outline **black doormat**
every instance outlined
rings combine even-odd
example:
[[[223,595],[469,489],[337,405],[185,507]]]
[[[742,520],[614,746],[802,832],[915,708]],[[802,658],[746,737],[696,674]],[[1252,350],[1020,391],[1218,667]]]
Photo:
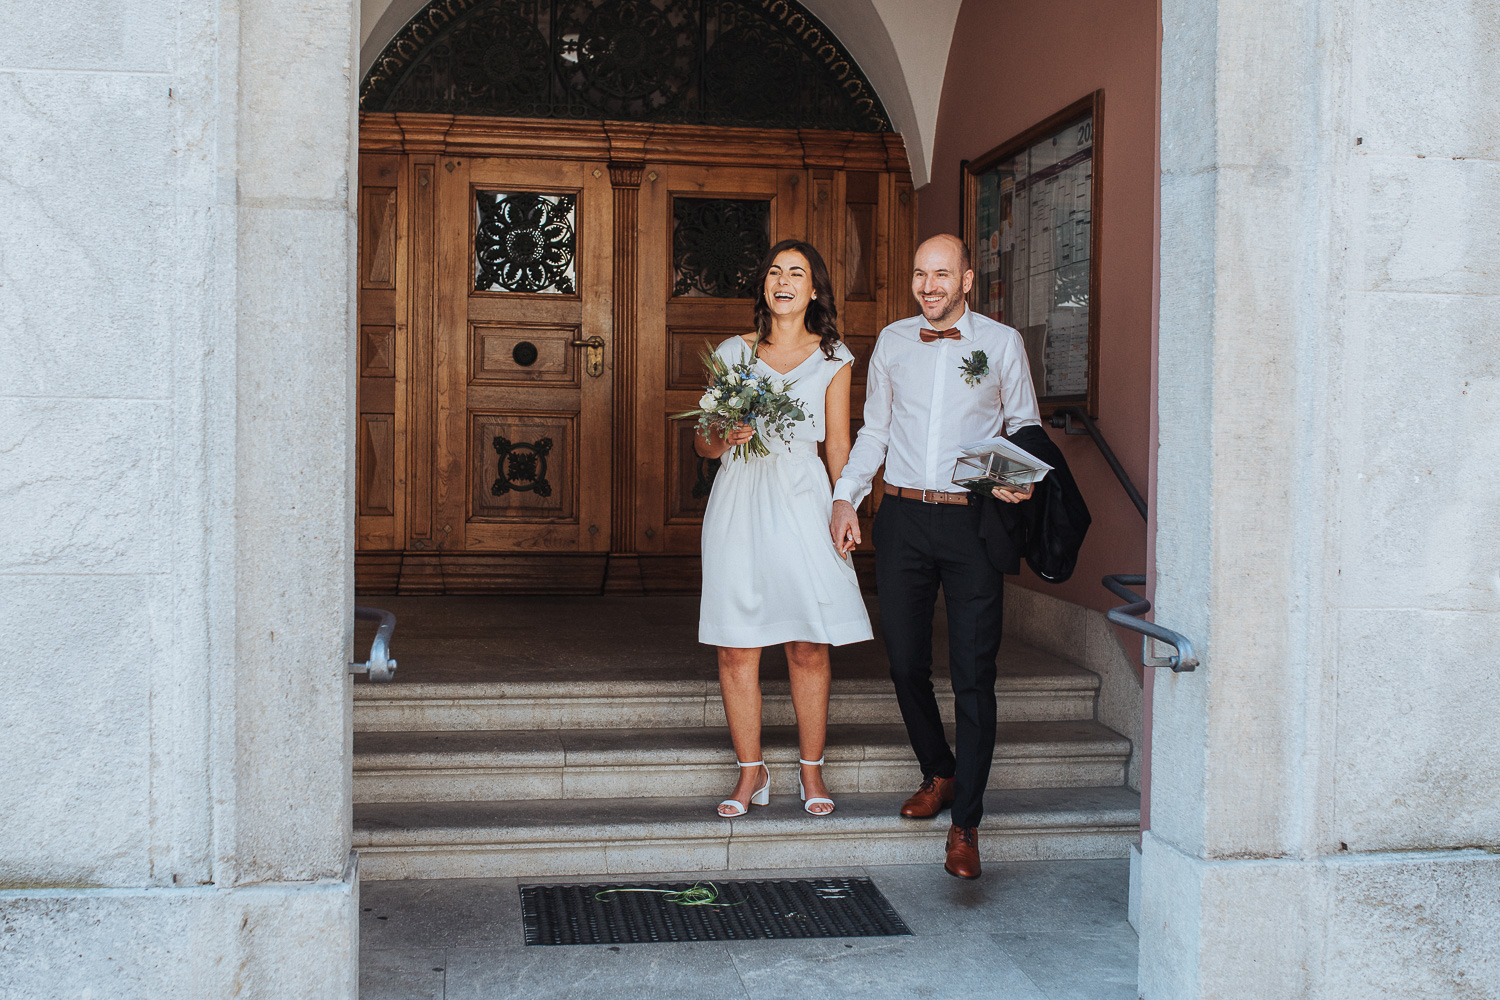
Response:
[[[521,886],[526,945],[619,944],[661,942],[882,936],[911,934],[901,918],[868,878],[820,878],[707,882],[659,882]],[[712,884],[718,890],[717,905],[686,905],[670,894]]]

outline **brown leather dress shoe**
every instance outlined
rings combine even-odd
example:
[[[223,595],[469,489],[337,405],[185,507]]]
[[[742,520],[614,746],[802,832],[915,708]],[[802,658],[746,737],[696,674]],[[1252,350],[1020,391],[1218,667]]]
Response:
[[[947,836],[945,869],[949,874],[966,879],[978,879],[981,874],[980,858],[977,843],[977,828],[952,826]]]
[[[930,818],[937,815],[941,809],[953,804],[955,778],[927,777],[914,795],[907,799],[901,808],[900,815],[907,818]]]

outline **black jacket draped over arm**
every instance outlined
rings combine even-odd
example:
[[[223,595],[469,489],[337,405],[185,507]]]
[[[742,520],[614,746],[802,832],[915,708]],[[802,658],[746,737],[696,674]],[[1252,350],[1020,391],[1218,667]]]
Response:
[[[1053,583],[1065,582],[1071,575],[1092,517],[1063,456],[1044,429],[1033,424],[1019,429],[1008,440],[1054,468],[1036,485],[1032,498],[1017,504],[1005,503],[989,495],[982,499],[980,534],[986,545],[990,563],[1002,573],[1017,574],[1022,558],[1040,578]]]

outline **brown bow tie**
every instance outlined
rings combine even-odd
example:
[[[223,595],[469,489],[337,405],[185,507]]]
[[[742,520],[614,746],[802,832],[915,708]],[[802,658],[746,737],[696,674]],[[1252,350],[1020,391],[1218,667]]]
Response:
[[[960,339],[961,335],[959,331],[955,328],[951,328],[943,331],[940,331],[924,328],[920,330],[920,338],[923,343],[929,343],[941,339]]]

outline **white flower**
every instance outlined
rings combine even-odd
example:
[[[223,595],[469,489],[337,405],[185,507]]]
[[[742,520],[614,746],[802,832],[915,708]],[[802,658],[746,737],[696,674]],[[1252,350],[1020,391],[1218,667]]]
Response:
[[[713,392],[706,392],[699,400],[699,408],[704,409],[711,409],[717,404],[717,399]]]

